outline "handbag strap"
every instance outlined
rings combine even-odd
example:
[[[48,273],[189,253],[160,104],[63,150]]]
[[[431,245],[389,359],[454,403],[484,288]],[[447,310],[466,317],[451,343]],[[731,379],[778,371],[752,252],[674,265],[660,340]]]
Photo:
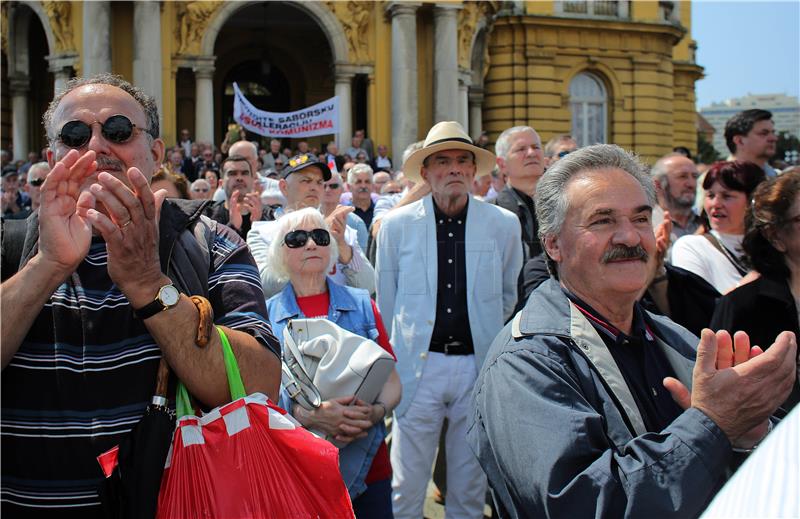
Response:
[[[735,255],[731,252],[712,234],[709,232],[702,235],[717,249],[717,250],[725,256],[741,276],[745,276],[749,271],[736,259]]]
[[[322,401],[321,396],[318,390],[301,361],[303,356],[290,333],[284,333],[284,351],[282,361],[282,371],[285,380],[284,387],[291,399],[299,404],[307,410],[313,410],[319,407]],[[290,331],[294,328],[291,320],[287,325],[286,330]]]
[[[232,401],[246,396],[245,390],[236,358],[233,352],[226,334],[220,326],[216,326],[222,345],[223,356],[230,393]],[[181,417],[194,414],[190,396],[184,384],[180,381],[177,388],[176,403],[176,411],[178,416]]]

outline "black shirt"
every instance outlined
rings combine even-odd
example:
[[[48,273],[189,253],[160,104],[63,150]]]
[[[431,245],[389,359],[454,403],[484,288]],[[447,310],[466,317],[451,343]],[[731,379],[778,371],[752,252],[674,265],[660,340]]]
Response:
[[[367,210],[363,210],[354,205],[355,209],[354,214],[361,218],[364,222],[368,230],[370,228],[374,213],[375,204],[372,200],[368,209]]]
[[[655,337],[646,322],[645,314],[637,301],[634,307],[631,335],[627,335],[611,324],[590,306],[574,295],[565,290],[567,296],[592,324],[610,351],[632,394],[643,419],[646,429],[651,432],[660,432],[682,413],[682,409],[676,404],[662,382],[665,377],[676,377],[674,371],[656,342]]]
[[[245,240],[252,225],[250,214],[243,214],[241,229],[235,229],[230,223],[230,214],[228,208],[225,207],[225,201],[218,201],[207,206],[204,210],[205,215],[221,224],[226,225],[231,228]],[[265,210],[262,216],[262,220],[266,220],[267,213]]]
[[[457,216],[448,216],[439,209],[434,200],[433,204],[436,227],[437,249],[437,306],[435,323],[431,342],[442,344],[460,342],[467,345],[468,350],[472,350],[472,339],[467,306],[467,281],[465,259],[465,228],[469,201]]]

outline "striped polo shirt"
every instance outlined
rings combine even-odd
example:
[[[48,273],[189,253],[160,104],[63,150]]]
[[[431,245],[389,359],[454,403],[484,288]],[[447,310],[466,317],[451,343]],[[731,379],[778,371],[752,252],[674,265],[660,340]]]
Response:
[[[49,512],[54,516],[74,515],[82,517],[99,516],[101,511],[97,490],[103,474],[95,457],[121,442],[141,417],[152,396],[161,352],[142,321],[134,317],[130,304],[108,276],[106,243],[95,237],[86,257],[75,272],[54,292],[37,317],[18,351],[2,374],[2,421],[0,425],[2,460],[2,513],[11,517]],[[212,223],[215,232],[208,278],[209,298],[214,310],[216,324],[248,332],[267,348],[280,356],[280,346],[269,325],[258,271],[245,242],[228,227]]]

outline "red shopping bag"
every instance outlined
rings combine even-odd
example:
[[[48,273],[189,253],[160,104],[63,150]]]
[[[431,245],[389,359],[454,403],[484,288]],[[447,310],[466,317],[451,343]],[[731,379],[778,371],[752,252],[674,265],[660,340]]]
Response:
[[[354,518],[352,506],[338,467],[338,450],[330,443],[311,434],[283,410],[270,402],[264,394],[256,393],[249,396],[243,396],[200,417],[190,415],[179,418],[166,464],[159,495],[157,519],[167,519],[208,517],[227,518]],[[230,360],[236,361],[225,338],[223,345],[233,397],[244,393],[237,367],[232,374]],[[179,386],[179,413],[187,408],[188,394]]]

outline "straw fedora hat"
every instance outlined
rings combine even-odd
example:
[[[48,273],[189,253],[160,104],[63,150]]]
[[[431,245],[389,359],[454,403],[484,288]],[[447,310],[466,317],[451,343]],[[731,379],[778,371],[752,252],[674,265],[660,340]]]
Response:
[[[428,133],[422,148],[412,153],[403,165],[403,172],[407,178],[417,181],[422,180],[421,169],[423,162],[427,157],[439,151],[448,150],[466,150],[474,153],[476,165],[476,176],[481,176],[490,173],[495,165],[495,155],[487,150],[474,145],[472,141],[460,124],[454,121],[442,121],[433,126]]]

